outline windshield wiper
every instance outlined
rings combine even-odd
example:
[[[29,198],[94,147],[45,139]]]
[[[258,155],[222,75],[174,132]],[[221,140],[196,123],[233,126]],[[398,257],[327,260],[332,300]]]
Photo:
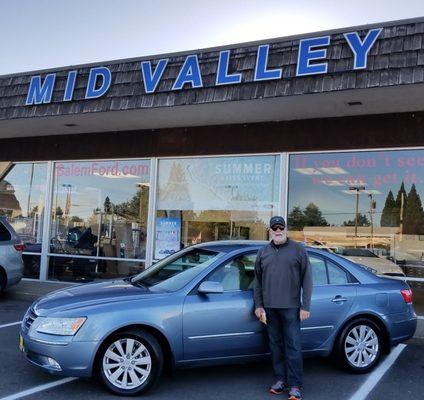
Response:
[[[139,281],[135,281],[129,280],[130,283],[134,286],[135,286],[147,289],[148,288],[147,285],[144,284]]]

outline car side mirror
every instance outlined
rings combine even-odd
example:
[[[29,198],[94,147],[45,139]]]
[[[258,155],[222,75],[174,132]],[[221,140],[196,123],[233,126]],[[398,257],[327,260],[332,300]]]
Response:
[[[198,289],[198,293],[207,294],[216,294],[223,293],[223,287],[221,283],[213,281],[206,281],[202,282]]]

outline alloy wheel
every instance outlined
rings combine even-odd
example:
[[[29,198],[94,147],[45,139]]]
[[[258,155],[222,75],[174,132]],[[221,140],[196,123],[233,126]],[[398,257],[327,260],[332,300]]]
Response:
[[[138,340],[131,338],[122,338],[115,341],[109,346],[105,352],[102,360],[104,373],[107,380],[114,386],[120,389],[127,390],[135,389],[143,384],[148,378],[150,374],[152,366],[151,356],[147,348]]]
[[[344,347],[346,358],[351,365],[358,368],[366,368],[372,364],[378,356],[380,348],[379,347],[379,341],[377,333],[368,325],[355,325],[348,333],[345,340]]]

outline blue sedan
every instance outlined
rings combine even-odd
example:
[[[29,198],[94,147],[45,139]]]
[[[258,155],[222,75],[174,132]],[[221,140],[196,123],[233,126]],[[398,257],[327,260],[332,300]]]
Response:
[[[266,242],[237,241],[206,243],[189,247],[170,256],[134,277],[77,286],[54,292],[38,300],[28,310],[21,325],[20,348],[29,361],[47,371],[58,375],[86,377],[98,375],[109,391],[121,395],[132,395],[144,393],[157,382],[164,368],[253,361],[268,355],[266,327],[255,318],[253,311],[254,266],[257,252]],[[363,267],[339,256],[317,249],[307,248],[312,269],[314,285],[310,318],[302,323],[302,344],[305,355],[332,355],[345,368],[356,373],[368,372],[376,366],[382,354],[390,351],[391,347],[412,337],[416,329],[417,319],[413,309],[410,289],[404,282],[375,275]]]

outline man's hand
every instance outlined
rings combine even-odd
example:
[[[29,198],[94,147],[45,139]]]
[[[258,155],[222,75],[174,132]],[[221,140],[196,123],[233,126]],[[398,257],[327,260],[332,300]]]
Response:
[[[300,312],[300,320],[303,321],[309,318],[310,316],[310,312],[306,311],[301,309]]]
[[[259,307],[255,309],[255,313],[256,317],[260,320],[266,313],[264,309],[265,308]]]

